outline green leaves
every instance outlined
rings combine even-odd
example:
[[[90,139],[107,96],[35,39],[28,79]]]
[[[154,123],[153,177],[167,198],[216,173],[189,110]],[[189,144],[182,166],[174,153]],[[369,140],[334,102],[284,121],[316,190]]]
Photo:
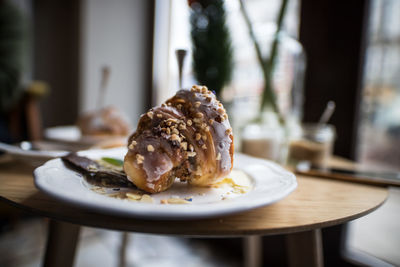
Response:
[[[272,82],[272,78],[278,55],[279,43],[279,34],[283,27],[283,21],[287,10],[288,0],[282,0],[281,6],[279,12],[276,24],[277,25],[277,29],[270,49],[269,58],[264,59],[262,56],[261,49],[253,30],[252,25],[244,4],[244,0],[240,0],[241,11],[245,20],[246,24],[248,28],[249,34],[254,44],[258,60],[263,73],[264,79],[264,89],[262,95],[259,115],[257,119],[261,121],[262,112],[268,107],[272,109],[272,111],[276,113],[279,121],[281,125],[285,125],[285,120],[279,109],[278,105]]]
[[[122,167],[124,162],[124,161],[119,159],[107,157],[103,157],[100,159],[108,163],[118,167]]]
[[[225,22],[226,18],[224,7],[224,2],[221,0],[210,1],[206,0],[193,1],[191,5],[192,11],[190,18],[191,26],[191,32],[193,56],[193,68],[196,78],[201,85],[206,85],[210,90],[215,91],[217,96],[220,96],[222,89],[231,79],[233,63],[231,41],[229,32]]]

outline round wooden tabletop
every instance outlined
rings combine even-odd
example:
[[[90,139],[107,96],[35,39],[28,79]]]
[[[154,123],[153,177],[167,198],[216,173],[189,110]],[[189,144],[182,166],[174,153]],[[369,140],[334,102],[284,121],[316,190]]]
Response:
[[[286,198],[274,204],[245,212],[217,218],[185,221],[167,220],[147,220],[103,214],[78,207],[71,206],[54,199],[40,192],[34,185],[32,173],[34,168],[21,163],[13,161],[0,163],[0,199],[10,204],[30,212],[57,220],[88,226],[117,230],[136,232],[192,236],[234,236],[257,235],[286,234],[337,225],[360,217],[376,209],[384,202],[388,195],[388,190],[384,188],[327,179],[298,176],[298,188]]]

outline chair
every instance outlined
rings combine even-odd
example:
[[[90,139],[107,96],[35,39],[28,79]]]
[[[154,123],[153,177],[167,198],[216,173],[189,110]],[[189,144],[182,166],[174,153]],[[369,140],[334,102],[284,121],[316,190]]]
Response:
[[[48,94],[49,90],[47,83],[40,81],[32,81],[26,88],[20,100],[14,108],[10,111],[8,115],[9,127],[10,135],[14,141],[20,141],[24,140],[35,141],[42,139],[42,117],[40,111],[40,105],[39,107],[40,100]]]

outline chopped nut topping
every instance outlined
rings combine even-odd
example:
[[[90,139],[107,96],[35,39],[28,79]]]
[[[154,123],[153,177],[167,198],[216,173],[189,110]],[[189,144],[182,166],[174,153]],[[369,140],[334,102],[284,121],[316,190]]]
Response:
[[[200,107],[201,103],[202,102],[196,101],[194,104],[194,105],[196,108]]]
[[[200,166],[198,164],[195,174],[198,175],[202,175],[202,170]]]
[[[202,146],[202,150],[203,148],[204,150],[208,148],[207,147],[204,143]]]
[[[218,153],[216,159],[217,160],[221,160],[221,153]]]
[[[185,100],[180,98],[175,101],[178,103],[185,103]]]
[[[206,135],[202,135],[202,140],[205,141],[207,140],[207,136]]]
[[[193,122],[197,123],[201,123],[202,120],[199,118],[195,118],[194,117]]]
[[[168,102],[167,105],[170,106],[171,106],[171,102]]]
[[[229,128],[224,132],[228,135],[230,135],[232,131],[232,130],[233,129]]]
[[[191,89],[191,91],[196,92],[201,92],[201,87],[197,85],[194,85]]]
[[[192,144],[189,144],[189,150],[192,151],[194,150],[194,148]]]
[[[206,100],[207,102],[211,102],[212,98],[208,96],[207,95]]]
[[[177,107],[178,109],[182,109],[182,104],[178,104]]]
[[[188,157],[195,157],[196,156],[196,152],[188,151],[190,152],[187,152]]]
[[[173,141],[177,141],[180,142],[180,137],[176,134],[172,134],[171,137],[172,142]]]
[[[89,166],[88,164],[88,169],[91,170],[97,170],[97,168],[94,164],[90,164]]]
[[[144,194],[140,200],[140,202],[151,203],[155,202],[154,201],[154,200],[150,195]]]
[[[170,121],[168,121],[166,122],[167,126],[171,126],[172,122]]]
[[[132,193],[128,192],[127,194],[126,192],[126,197],[131,200],[140,200],[142,197],[142,195],[134,193]]]
[[[202,123],[201,126],[202,129],[204,129],[208,126],[207,125],[206,123]]]
[[[221,108],[220,108],[216,111],[218,111],[218,113],[222,115],[224,112],[225,111]]]
[[[134,149],[134,147],[137,143],[134,139],[128,147],[130,149]]]
[[[196,133],[195,139],[197,140],[197,141],[201,139],[201,134],[200,133]]]
[[[173,134],[177,134],[178,136],[179,132],[175,127],[172,131]]]
[[[190,204],[191,202],[187,200],[178,198],[170,198],[166,200],[165,199],[161,200],[160,204]],[[164,201],[166,202],[163,202]]]
[[[170,128],[166,128],[166,132],[169,136],[171,133],[171,129]]]
[[[137,165],[138,164],[142,164],[144,160],[144,156],[140,155],[141,154],[136,154]]]
[[[214,122],[213,118],[212,120],[211,118],[209,121],[209,124],[213,124]]]
[[[147,111],[147,116],[151,119],[153,119],[153,112],[149,111],[148,113]]]
[[[186,125],[184,124],[180,124],[179,126],[179,130],[186,130]]]
[[[208,126],[206,126],[205,129],[206,132],[209,132],[210,131],[210,127]]]
[[[182,142],[181,145],[181,147],[185,150],[187,150],[187,142]]]
[[[149,152],[153,152],[154,151],[154,147],[151,145],[147,145],[147,151]]]
[[[203,118],[204,115],[202,114],[204,113],[198,112],[196,114],[197,119],[198,118]]]
[[[162,114],[157,113],[159,114],[155,115],[159,118],[162,118]]]
[[[190,119],[187,121],[187,125],[190,126],[192,125],[192,121]]]
[[[164,103],[160,105],[163,107],[166,107],[166,104]]]

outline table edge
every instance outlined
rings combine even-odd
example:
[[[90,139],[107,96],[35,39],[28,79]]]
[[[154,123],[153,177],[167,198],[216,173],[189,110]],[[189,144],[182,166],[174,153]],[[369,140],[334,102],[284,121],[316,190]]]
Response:
[[[364,216],[374,211],[383,205],[388,198],[389,192],[388,188],[386,188],[386,195],[382,201],[377,205],[362,212],[338,219],[333,219],[329,221],[315,223],[295,227],[291,226],[279,228],[274,228],[266,230],[262,229],[247,229],[236,231],[229,230],[223,231],[219,230],[214,232],[209,230],[205,231],[195,231],[192,233],[188,233],[185,230],[180,232],[178,228],[174,229],[179,231],[171,231],[167,233],[162,230],[154,228],[150,226],[145,227],[136,225],[132,227],[121,227],[120,225],[116,227],[105,226],[91,222],[87,222],[83,223],[65,216],[57,215],[44,211],[30,207],[25,206],[7,199],[0,195],[0,200],[12,206],[32,214],[48,218],[54,220],[66,222],[83,226],[112,230],[153,234],[170,235],[192,237],[242,237],[254,235],[259,235],[263,236],[274,235],[288,234],[307,231],[317,229],[343,224]],[[129,218],[130,220],[134,220],[146,222],[156,222],[158,221],[149,219],[145,220],[141,219]],[[224,216],[219,218],[219,222],[222,223],[228,217],[238,215],[236,214]],[[189,219],[183,221],[198,221]],[[218,219],[218,217],[208,218],[211,219]],[[102,214],[94,212],[97,216]],[[119,218],[125,218],[120,216],[115,216]],[[66,205],[75,208],[73,205]],[[89,210],[81,210],[85,212]],[[174,222],[178,220],[170,220]]]

